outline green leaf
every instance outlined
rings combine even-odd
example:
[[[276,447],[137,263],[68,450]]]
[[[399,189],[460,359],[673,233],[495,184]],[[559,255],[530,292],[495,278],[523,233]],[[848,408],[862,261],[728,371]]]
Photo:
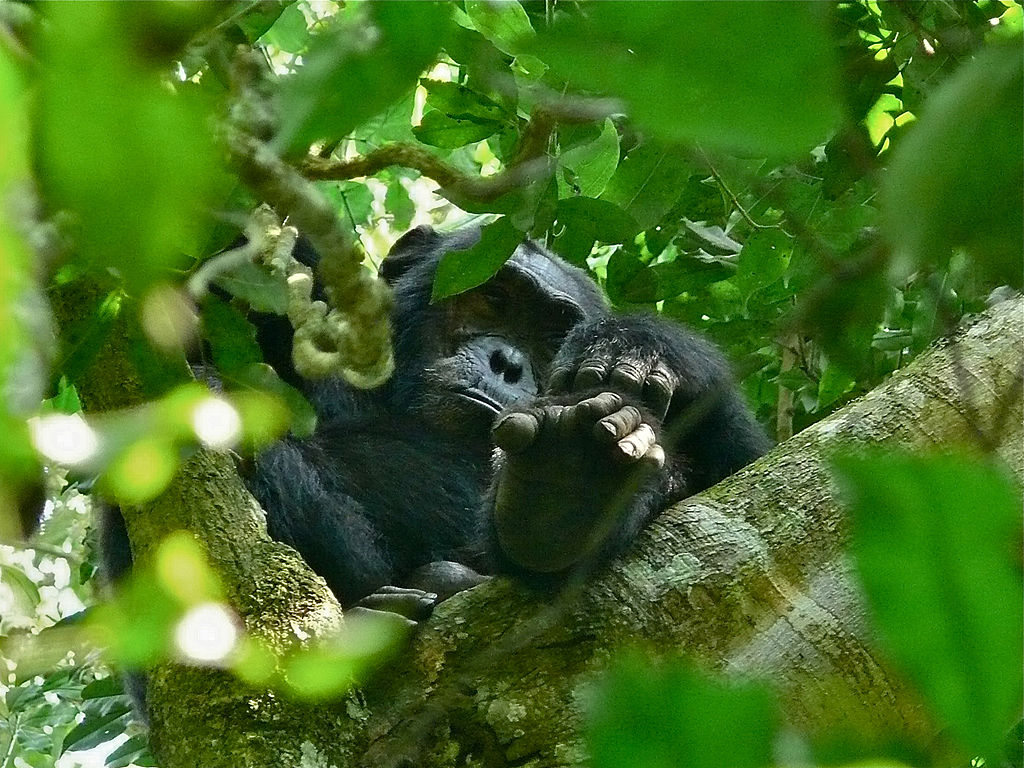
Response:
[[[48,8],[41,49],[46,64],[41,71],[37,140],[41,184],[48,205],[74,213],[76,257],[86,264],[119,272],[132,294],[141,295],[147,286],[170,269],[184,267],[183,249],[210,225],[202,213],[211,210],[226,188],[208,122],[210,105],[199,100],[198,89],[187,83],[177,84],[177,94],[168,88],[169,57],[162,60],[158,50],[144,47],[160,36],[162,27],[144,28],[136,17],[136,9],[117,3],[66,3]],[[202,22],[208,10],[194,4],[174,7]],[[180,18],[168,34],[181,35]]]
[[[446,149],[454,149],[489,137],[501,130],[502,125],[497,122],[475,118],[460,118],[450,117],[439,111],[433,110],[425,114],[420,124],[412,129],[414,136],[422,143]]]
[[[600,135],[592,142],[566,150],[559,156],[558,161],[563,171],[559,176],[559,197],[566,197],[575,194],[587,197],[599,197],[614,174],[619,162],[619,146],[618,135],[614,124],[610,119],[606,119]],[[571,176],[571,181],[562,176]]]
[[[839,117],[836,56],[829,30],[830,5],[812,2],[769,3],[759,2],[602,2],[587,4],[585,13],[564,15],[539,36],[533,51],[577,88],[599,91],[624,98],[631,116],[661,138],[701,142],[705,146],[772,155],[803,153],[826,139]]]
[[[157,765],[150,752],[146,736],[140,734],[131,737],[115,750],[108,755],[105,762],[105,768],[125,768],[132,765],[139,766],[153,766]]]
[[[263,362],[262,353],[256,339],[256,329],[239,310],[214,295],[210,294],[205,297],[202,306],[202,324],[203,334],[210,346],[212,356],[218,370],[225,375],[229,375],[254,363]]]
[[[817,390],[817,410],[821,411],[830,406],[841,397],[851,391],[857,382],[840,368],[828,364],[822,372]]]
[[[595,242],[618,244],[626,242],[635,237],[639,231],[639,226],[631,216],[616,205],[607,201],[584,197],[572,197],[558,200],[556,218],[560,232],[552,242],[554,250],[572,263],[581,265],[590,254]]]
[[[739,255],[738,269],[736,275],[737,282],[749,293],[761,287],[769,285],[782,277],[789,265],[794,241],[780,229],[763,229],[757,231],[745,242]]]
[[[946,263],[953,247],[965,247],[994,284],[1022,285],[1021,255],[1024,250],[1024,158],[1021,153],[1024,104],[1024,71],[1018,42],[983,51],[931,95],[920,119],[895,151],[883,191],[884,222],[892,242],[916,263]]]
[[[236,19],[235,23],[250,42],[254,43],[269,30],[286,9],[294,5],[295,0],[263,0],[256,2],[249,2],[248,6],[240,18]]]
[[[465,10],[475,29],[502,52],[514,56],[525,51],[524,45],[536,36],[526,12],[517,0],[506,0],[502,2],[492,2],[488,0],[465,0]]]
[[[496,122],[504,120],[506,116],[504,109],[488,97],[458,83],[425,79],[419,82],[428,91],[426,106],[431,107],[453,118],[465,118],[473,120]]]
[[[730,267],[715,260],[690,256],[678,255],[674,260],[650,265],[633,275],[620,289],[622,299],[631,303],[652,303],[675,297],[685,292],[696,292],[712,283],[731,277],[734,273]]]
[[[373,215],[372,206],[374,199],[372,190],[364,183],[346,180],[346,181],[322,181],[314,183],[331,202],[340,215],[344,217],[353,229],[356,225],[369,223]]]
[[[591,696],[587,731],[590,754],[594,768],[665,768],[669,766],[686,766],[690,768],[758,768],[771,765],[775,723],[774,704],[766,687],[749,683],[714,683],[679,663],[655,667],[633,655],[613,668]]]
[[[238,310],[215,296],[209,295],[204,299],[202,324],[204,337],[208,342],[218,375],[228,389],[252,389],[275,396],[288,408],[291,416],[291,431],[298,436],[309,436],[315,427],[317,417],[310,404],[300,392],[280,378],[273,368],[263,362],[262,353],[256,338],[256,329]],[[265,409],[262,419],[258,411],[245,407],[247,403],[240,400],[248,444],[253,448],[267,443],[267,437],[276,435],[278,414]]]
[[[440,260],[434,280],[431,302],[435,302],[478,286],[494,275],[511,256],[524,237],[524,233],[513,226],[508,215],[483,227],[479,242],[466,250],[449,252]]]
[[[118,680],[115,676],[109,676],[91,682],[82,689],[81,696],[83,700],[120,696],[125,694]]]
[[[682,154],[672,148],[649,141],[631,152],[622,160],[600,198],[617,205],[632,217],[642,229],[653,228],[671,210],[683,191],[679,181],[689,175],[689,166]]]
[[[297,3],[293,3],[286,8],[262,37],[262,41],[276,46],[286,52],[298,54],[305,52],[310,40],[310,34],[305,17]]]
[[[109,699],[103,700],[101,705],[93,707],[86,707],[86,718],[66,736],[63,746],[64,751],[90,749],[107,741],[125,731],[125,723],[131,712],[131,707],[122,696],[119,700]]]
[[[282,315],[288,311],[288,291],[283,279],[273,275],[267,270],[251,262],[247,262],[217,277],[215,284],[237,298],[243,299],[254,310]]]
[[[403,231],[408,229],[416,212],[416,207],[409,194],[399,178],[395,177],[389,182],[384,201],[385,210],[393,217],[391,226],[393,231]]]
[[[862,457],[845,457],[836,461],[837,474],[853,512],[853,538],[858,567],[876,622],[890,652],[912,678],[961,745],[964,758],[980,755],[995,764],[1004,736],[1019,715],[1022,698],[1022,633],[1024,596],[1018,555],[1021,536],[1020,490],[1003,469],[966,455],[922,455],[877,451]]]
[[[22,599],[18,601],[23,603],[22,608],[25,615],[33,615],[41,600],[39,590],[36,584],[20,569],[10,565],[0,563],[0,582],[5,583],[12,591],[16,599],[19,595]]]
[[[305,65],[282,88],[280,112],[283,117],[279,139],[280,146],[300,151],[317,139],[341,139],[366,120],[379,113],[414,87],[419,76],[434,61],[446,38],[450,21],[450,5],[431,1],[395,0],[391,2],[350,5],[339,14],[330,28],[315,37],[305,58]]]

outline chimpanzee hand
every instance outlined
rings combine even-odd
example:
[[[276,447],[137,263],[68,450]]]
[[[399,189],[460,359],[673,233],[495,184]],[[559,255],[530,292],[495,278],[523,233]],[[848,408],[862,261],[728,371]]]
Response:
[[[639,486],[665,463],[665,453],[658,441],[660,422],[638,404],[615,392],[601,392],[588,397],[543,398],[534,403],[511,408],[498,417],[492,434],[500,450],[492,493],[493,534],[501,554],[517,568],[536,573],[561,572],[600,549],[618,527]]]
[[[631,397],[643,403],[661,422],[668,413],[681,378],[671,358],[669,339],[664,339],[661,327],[650,323],[648,318],[641,317],[609,317],[576,327],[569,335],[553,361],[548,382],[548,393],[556,394],[605,388]]]

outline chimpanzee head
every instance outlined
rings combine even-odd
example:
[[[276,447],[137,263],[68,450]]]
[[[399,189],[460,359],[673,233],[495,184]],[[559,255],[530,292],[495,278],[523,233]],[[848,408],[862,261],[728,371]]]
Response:
[[[479,287],[432,304],[430,298],[436,266],[446,253],[471,247],[479,238],[479,230],[469,229],[442,236],[429,227],[419,227],[402,236],[381,265],[380,274],[394,288],[395,308],[393,313],[396,372],[388,386],[391,406],[418,414],[446,431],[465,437],[487,440],[494,417],[510,403],[537,395],[551,361],[570,329],[580,322],[607,312],[604,297],[586,273],[530,242],[523,243],[495,276]]]

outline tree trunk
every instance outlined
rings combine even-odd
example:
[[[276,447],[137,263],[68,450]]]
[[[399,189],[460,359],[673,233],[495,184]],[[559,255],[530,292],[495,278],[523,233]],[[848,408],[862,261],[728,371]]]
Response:
[[[660,656],[685,655],[728,676],[765,676],[777,685],[788,724],[806,734],[856,733],[862,736],[904,740],[928,749],[936,733],[915,695],[903,685],[871,646],[863,602],[845,554],[845,522],[828,470],[828,457],[839,448],[877,443],[917,448],[977,443],[979,433],[988,437],[1018,476],[1022,475],[1020,374],[1024,347],[1024,301],[1000,303],[951,340],[935,346],[877,390],[789,440],[751,466],[708,491],[672,507],[650,526],[630,555],[553,602],[538,600],[507,580],[494,580],[443,603],[403,656],[342,702],[318,707],[292,705],[269,693],[248,691],[222,673],[168,667],[159,671],[151,695],[153,739],[163,766],[437,766],[571,766],[583,760],[578,695],[582,684],[597,677],[615,651],[633,645]],[[194,495],[210,500],[202,514],[220,507],[208,478],[189,466],[160,508],[164,521],[181,521],[201,539],[226,536],[231,545],[210,546],[218,566],[236,575],[228,581],[243,589],[250,557],[219,557],[265,539],[265,533],[197,520],[201,515],[172,510]],[[233,591],[234,602],[250,626],[280,638],[292,617],[315,615],[328,601],[285,592],[261,598],[262,583],[250,581],[253,595]],[[133,535],[152,537],[129,519]],[[290,562],[284,566],[291,574],[303,566]]]

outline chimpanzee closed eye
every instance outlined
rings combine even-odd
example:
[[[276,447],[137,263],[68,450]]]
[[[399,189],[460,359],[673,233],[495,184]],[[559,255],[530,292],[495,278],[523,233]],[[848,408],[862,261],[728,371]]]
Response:
[[[265,357],[308,396],[319,416],[317,431],[308,439],[285,438],[256,456],[246,483],[266,511],[270,535],[294,547],[325,580],[344,606],[393,610],[416,620],[428,615],[437,601],[481,581],[484,573],[508,573],[535,584],[554,585],[576,568],[597,565],[623,551],[647,522],[669,503],[706,488],[765,452],[768,441],[737,394],[720,352],[694,334],[655,316],[613,315],[592,278],[532,242],[525,242],[490,281],[478,288],[436,303],[429,301],[437,263],[449,251],[467,248],[479,240],[477,229],[441,234],[422,226],[401,237],[382,264],[379,273],[394,289],[395,374],[383,387],[359,392],[339,380],[300,381],[287,363],[289,334],[281,318],[256,318]],[[309,261],[315,257],[301,246],[296,255]]]

